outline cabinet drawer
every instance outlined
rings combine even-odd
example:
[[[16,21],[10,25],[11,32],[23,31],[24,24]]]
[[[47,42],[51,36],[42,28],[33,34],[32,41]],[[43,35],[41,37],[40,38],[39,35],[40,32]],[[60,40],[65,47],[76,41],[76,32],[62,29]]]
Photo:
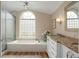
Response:
[[[56,53],[55,52],[50,49],[52,48],[48,48],[48,53],[49,57],[53,58],[54,57],[55,58],[56,57]]]
[[[50,49],[53,54],[57,54],[57,51],[53,49],[49,46],[48,49]]]
[[[57,51],[57,45],[52,44],[51,41],[48,41],[47,45],[51,47],[53,49],[51,50]]]
[[[52,45],[56,45],[55,46],[57,45],[56,42],[54,42],[51,40],[46,41],[48,42]]]
[[[57,51],[57,47],[53,45],[50,43],[49,42],[48,47],[52,47],[50,48],[56,52]]]
[[[58,44],[57,43],[57,42],[54,41],[54,39],[52,39],[49,37],[48,36],[48,41],[49,41],[54,45]]]

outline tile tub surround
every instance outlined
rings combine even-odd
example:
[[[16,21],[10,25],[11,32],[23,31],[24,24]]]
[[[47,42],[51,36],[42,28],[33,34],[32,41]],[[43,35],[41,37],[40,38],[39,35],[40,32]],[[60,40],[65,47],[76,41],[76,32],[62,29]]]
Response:
[[[78,53],[79,53],[78,43],[78,39],[73,38],[69,37],[59,34],[54,36],[53,35],[47,36],[53,39],[54,38],[56,42],[60,43],[64,45],[74,51]],[[72,44],[76,44],[76,46],[74,45]]]

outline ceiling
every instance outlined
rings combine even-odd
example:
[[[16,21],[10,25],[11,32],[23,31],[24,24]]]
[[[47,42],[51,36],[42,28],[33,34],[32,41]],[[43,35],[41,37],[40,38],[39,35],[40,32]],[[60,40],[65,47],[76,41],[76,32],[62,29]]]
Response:
[[[29,6],[28,6],[30,10],[32,10],[44,13],[51,14],[62,4],[65,2],[63,1],[29,1],[29,5],[28,3]],[[6,1],[2,2],[2,5],[0,6],[5,7],[6,7],[6,9],[12,12],[13,11],[20,11],[25,10],[24,6],[24,2],[26,1]]]

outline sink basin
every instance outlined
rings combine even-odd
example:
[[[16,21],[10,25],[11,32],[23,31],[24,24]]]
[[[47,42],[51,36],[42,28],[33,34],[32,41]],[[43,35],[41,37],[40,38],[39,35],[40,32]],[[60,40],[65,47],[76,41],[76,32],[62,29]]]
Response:
[[[72,45],[78,45],[78,43],[72,43]]]

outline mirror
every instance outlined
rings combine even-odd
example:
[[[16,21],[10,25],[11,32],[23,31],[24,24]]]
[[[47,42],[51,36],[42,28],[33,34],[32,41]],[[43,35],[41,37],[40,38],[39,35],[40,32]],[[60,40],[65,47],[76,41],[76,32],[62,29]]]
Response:
[[[66,14],[65,12],[66,16],[65,14],[66,18],[66,30],[71,31],[78,31],[79,27],[79,2],[74,2],[76,1],[72,2],[68,5],[66,6],[65,10]]]

